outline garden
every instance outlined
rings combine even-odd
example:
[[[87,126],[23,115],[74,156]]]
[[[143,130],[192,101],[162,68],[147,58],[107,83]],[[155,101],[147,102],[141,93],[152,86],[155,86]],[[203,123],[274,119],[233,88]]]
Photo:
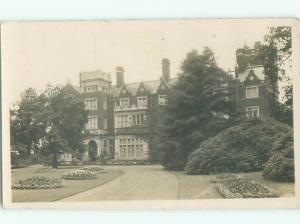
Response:
[[[116,169],[104,169],[101,167],[96,166],[76,167],[63,167],[56,169],[49,168],[38,165],[34,165],[26,168],[12,170],[12,192],[13,202],[47,202],[56,201],[76,194],[93,188],[104,184],[113,180],[123,174],[123,171]]]

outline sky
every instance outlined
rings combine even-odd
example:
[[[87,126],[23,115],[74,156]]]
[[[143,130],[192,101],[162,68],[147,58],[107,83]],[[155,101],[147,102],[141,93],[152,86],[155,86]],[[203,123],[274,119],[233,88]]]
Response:
[[[234,70],[236,62],[235,57],[235,50],[245,45],[252,46],[257,41],[263,41],[264,36],[268,31],[269,22],[261,20],[211,20],[139,20],[121,21],[117,21],[85,22],[24,22],[6,23],[2,28],[2,73],[8,76],[7,88],[10,92],[9,97],[10,106],[18,100],[20,95],[26,88],[31,87],[41,90],[45,88],[48,83],[54,84],[64,84],[69,79],[73,85],[79,86],[79,72],[84,71],[101,70],[111,74],[113,85],[115,81],[115,66],[123,66],[125,70],[125,82],[134,82],[158,79],[161,75],[161,62],[162,58],[169,58],[171,65],[171,77],[176,77],[177,72],[181,72],[180,67],[187,53],[193,49],[200,51],[206,46],[213,50],[218,65],[225,70]]]

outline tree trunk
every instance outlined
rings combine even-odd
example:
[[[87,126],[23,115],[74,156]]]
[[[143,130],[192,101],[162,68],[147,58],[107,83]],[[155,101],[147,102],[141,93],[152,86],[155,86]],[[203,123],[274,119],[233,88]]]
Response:
[[[58,166],[58,162],[57,153],[55,152],[54,151],[52,163],[52,168],[56,168],[57,170]]]

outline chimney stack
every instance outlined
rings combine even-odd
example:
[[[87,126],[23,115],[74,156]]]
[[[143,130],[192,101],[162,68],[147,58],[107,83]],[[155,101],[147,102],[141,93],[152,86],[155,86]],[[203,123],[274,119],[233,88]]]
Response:
[[[117,87],[121,87],[124,83],[124,68],[119,66],[117,67],[116,68],[116,85]]]
[[[162,78],[167,82],[169,81],[170,77],[170,63],[168,59],[167,58],[163,58],[165,59],[162,59]]]

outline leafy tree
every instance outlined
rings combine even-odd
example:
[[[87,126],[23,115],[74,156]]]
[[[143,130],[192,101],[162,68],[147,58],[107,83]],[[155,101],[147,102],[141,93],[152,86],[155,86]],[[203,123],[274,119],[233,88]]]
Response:
[[[53,155],[53,161],[52,165],[54,168],[57,167],[58,161],[58,155],[62,153],[67,151],[75,153],[79,151],[82,152],[84,148],[82,141],[83,136],[82,132],[84,127],[84,125],[87,121],[87,113],[82,97],[74,90],[72,86],[68,85],[62,89],[54,88],[51,92],[55,94],[49,96],[49,104],[44,114],[47,116],[47,133],[44,140],[46,142],[45,153]]]
[[[87,121],[87,112],[82,97],[70,84],[62,88],[48,86],[46,90],[42,94],[38,95],[34,89],[30,88],[25,91],[22,95],[21,100],[16,109],[12,110],[10,115],[11,135],[11,149],[14,159],[19,158],[29,158],[33,150],[35,154],[41,152],[47,155],[51,155],[53,158],[53,167],[57,167],[59,155],[65,151],[82,152],[84,149],[82,141],[82,132],[84,125]]]
[[[269,33],[265,37],[265,44],[260,48],[264,64],[266,79],[269,85],[268,98],[270,109],[270,116],[278,120],[293,125],[293,88],[291,83],[291,79],[286,74],[286,69],[291,69],[292,42],[291,31],[291,27],[271,27]],[[281,81],[287,83],[285,87],[283,88],[284,92],[283,103],[280,103],[278,100],[279,91],[278,86],[278,81]]]
[[[11,139],[11,144],[12,146],[21,144],[26,146],[26,151],[22,150],[20,155],[24,157],[28,157],[32,154],[32,150],[37,151],[40,145],[40,139],[44,136],[45,132],[45,124],[43,120],[41,115],[44,113],[46,105],[46,100],[44,96],[39,96],[35,89],[29,88],[22,93],[21,100],[16,109],[10,110],[10,117]]]
[[[195,49],[188,54],[182,65],[183,74],[179,76],[177,84],[170,89],[171,94],[169,94],[168,105],[166,108],[161,136],[163,136],[158,148],[160,155],[161,162],[166,169],[181,170],[184,168],[190,153],[199,146],[202,141],[228,127],[232,124],[236,116],[235,105],[226,98],[227,94],[221,86],[232,79],[222,70],[216,64],[213,53],[209,48],[205,48],[201,55]]]

